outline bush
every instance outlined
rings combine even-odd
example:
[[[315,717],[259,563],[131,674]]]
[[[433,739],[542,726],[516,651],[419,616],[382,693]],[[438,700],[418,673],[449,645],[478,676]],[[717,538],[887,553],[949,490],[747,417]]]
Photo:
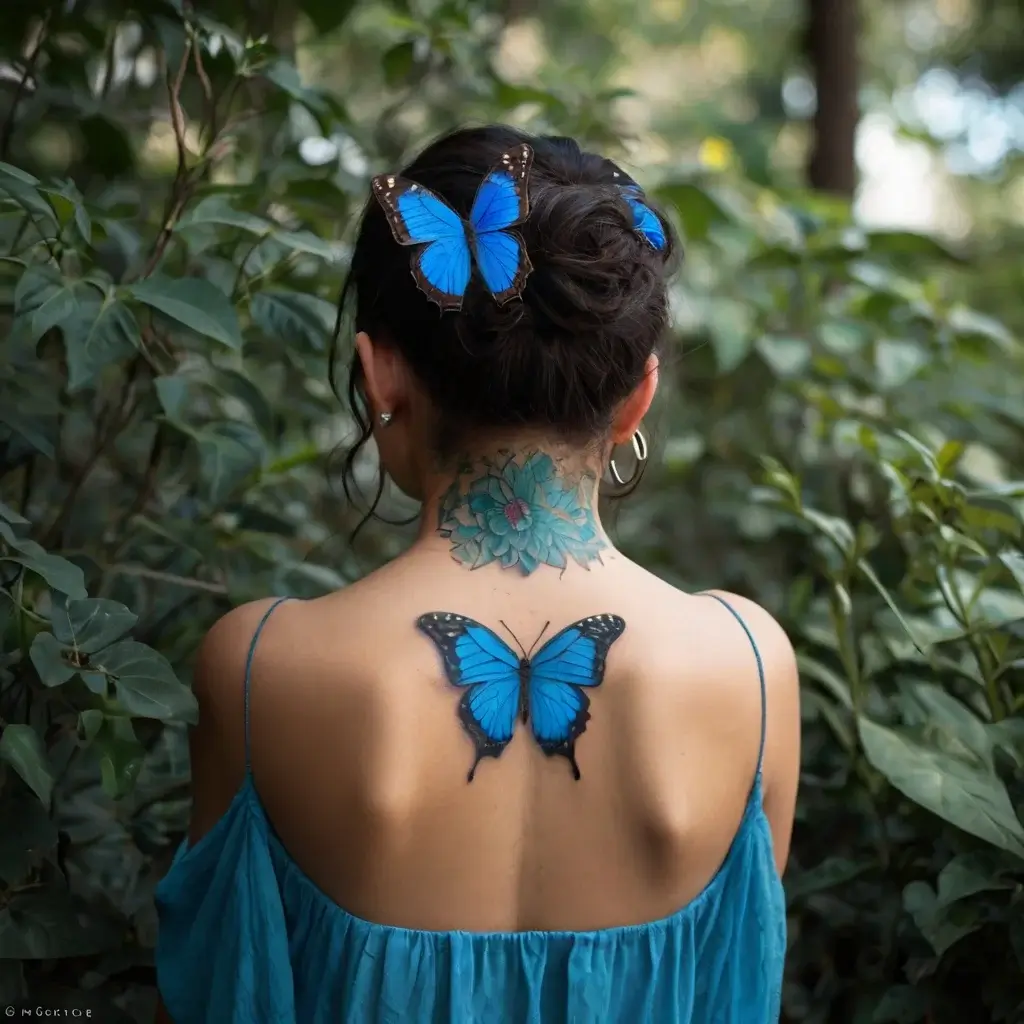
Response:
[[[154,889],[187,825],[188,661],[206,627],[230,605],[274,592],[308,597],[336,587],[401,547],[404,535],[371,527],[356,559],[345,540],[360,511],[342,506],[326,471],[348,424],[325,380],[350,215],[366,194],[366,173],[395,164],[410,130],[353,95],[354,117],[331,96],[303,84],[282,38],[254,40],[226,25],[153,1],[130,14],[116,4],[60,5],[40,19],[18,4],[0,32],[0,47],[23,73],[0,143],[0,477],[0,1004],[28,996],[102,1007],[105,1020],[150,1020],[153,1008]],[[1024,556],[1020,545],[1024,485],[1007,474],[1021,457],[1020,346],[998,322],[947,301],[971,274],[962,257],[919,235],[858,232],[845,212],[806,196],[793,205],[740,182],[730,186],[679,175],[652,188],[686,233],[689,262],[675,294],[683,357],[666,371],[661,417],[663,459],[615,520],[625,548],[671,581],[688,587],[729,586],[761,601],[783,621],[798,649],[804,685],[804,773],[788,892],[791,920],[786,1019],[807,1022],[1019,1021],[1024,1000],[1024,833],[1016,810],[1024,800]],[[464,110],[498,119],[529,99],[562,131],[595,123],[594,110],[480,76],[490,39],[459,6],[440,6],[426,23],[368,18],[351,29],[362,62],[376,61],[373,89],[418,90],[440,111],[467,82],[476,83]],[[311,133],[342,154],[311,167],[298,146]],[[306,2],[307,14],[341,20],[349,7]]]

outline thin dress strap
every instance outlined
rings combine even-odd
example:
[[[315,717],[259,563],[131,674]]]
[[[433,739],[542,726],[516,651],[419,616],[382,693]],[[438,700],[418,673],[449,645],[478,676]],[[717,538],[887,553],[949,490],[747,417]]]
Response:
[[[743,618],[729,602],[716,594],[709,592],[703,592],[698,595],[710,597],[717,601],[727,609],[743,629],[752,647],[755,656],[759,678],[761,699],[761,715],[760,736],[757,766],[757,776],[761,775],[766,736],[766,726],[767,704],[765,673],[761,656],[752,632]]]
[[[245,767],[246,775],[251,774],[250,739],[251,728],[250,723],[250,689],[252,664],[258,640],[268,620],[277,607],[289,599],[288,597],[282,597],[275,600],[263,615],[252,637],[246,658],[244,684],[244,729]]]

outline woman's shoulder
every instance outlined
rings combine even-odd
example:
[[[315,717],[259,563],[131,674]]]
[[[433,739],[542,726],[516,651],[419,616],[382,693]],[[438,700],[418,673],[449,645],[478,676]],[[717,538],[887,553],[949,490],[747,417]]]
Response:
[[[795,658],[792,644],[782,626],[770,612],[755,601],[737,594],[715,589],[702,592],[691,596],[716,599],[728,607],[740,625],[748,632],[750,641],[756,648],[764,661],[782,668],[788,667],[791,662],[795,673]]]
[[[799,683],[794,648],[781,624],[766,608],[746,597],[718,589],[692,593],[673,588],[659,592],[656,600],[647,601],[648,625],[655,623],[645,640],[647,656],[672,667],[683,666],[680,676],[692,684],[685,688],[694,705],[687,710],[700,713],[730,729],[739,713],[756,727],[763,709],[768,719],[769,744],[775,735],[785,744],[799,728]],[[666,678],[676,678],[676,672],[668,671]],[[654,641],[664,638],[660,648]]]
[[[773,676],[789,677],[795,675],[795,658],[792,645],[783,627],[766,608],[749,598],[717,588],[696,592],[685,590],[633,563],[631,567],[644,595],[642,602],[648,619],[672,628],[665,633],[688,647],[695,636],[711,642],[701,646],[723,653],[733,652],[744,654],[744,632],[748,647],[753,646],[757,650],[767,675],[770,666]]]
[[[202,709],[215,716],[237,717],[247,679],[261,691],[262,701],[271,700],[283,679],[292,695],[307,679],[313,683],[330,669],[332,676],[339,663],[357,665],[363,658],[370,640],[374,609],[381,610],[379,602],[362,600],[354,591],[361,590],[361,584],[314,599],[268,597],[241,604],[222,615],[208,630],[198,651],[192,683]]]
[[[757,674],[747,671],[742,676],[763,682],[765,699],[769,705],[780,701],[788,706],[793,702],[798,686],[796,658],[791,641],[782,626],[770,612],[755,601],[737,594],[715,589],[689,595],[694,617],[692,628],[709,642],[708,646],[720,653],[724,671],[732,673],[740,666],[750,665],[752,656]]]
[[[199,700],[219,704],[222,697],[241,693],[244,687],[247,666],[257,633],[271,611],[282,602],[280,598],[266,597],[237,606],[225,613],[209,628],[198,649],[193,676],[193,687]]]

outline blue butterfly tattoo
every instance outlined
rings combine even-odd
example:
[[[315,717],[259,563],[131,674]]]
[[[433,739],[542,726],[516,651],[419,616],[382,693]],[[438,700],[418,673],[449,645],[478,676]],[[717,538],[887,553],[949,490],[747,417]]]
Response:
[[[636,185],[622,186],[625,200],[630,207],[633,214],[634,227],[644,238],[651,247],[659,251],[664,249],[667,241],[663,224],[653,210],[644,202],[642,190]]]
[[[587,690],[602,684],[607,653],[626,628],[623,618],[610,614],[593,615],[569,625],[547,642],[532,659],[527,651],[520,656],[491,630],[470,618],[447,612],[432,612],[419,617],[416,627],[433,641],[441,655],[448,681],[466,690],[459,704],[459,718],[476,747],[476,757],[467,779],[471,782],[483,757],[498,758],[512,739],[517,716],[530,725],[534,738],[546,756],[560,755],[568,759],[575,779],[581,778],[575,755],[575,744],[590,717]]]
[[[532,268],[521,235],[509,229],[525,220],[529,211],[527,181],[533,158],[532,148],[525,144],[503,155],[501,164],[484,177],[475,197],[467,223],[447,203],[421,184],[393,175],[379,175],[372,180],[373,193],[384,210],[395,239],[402,245],[423,245],[412,261],[412,273],[420,289],[443,310],[460,310],[470,280],[471,266],[474,261],[486,286],[499,306],[521,294]]]

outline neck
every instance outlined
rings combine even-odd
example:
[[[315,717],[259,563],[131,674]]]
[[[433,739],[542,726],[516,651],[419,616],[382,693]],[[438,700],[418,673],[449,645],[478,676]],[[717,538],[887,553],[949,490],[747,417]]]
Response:
[[[527,576],[545,565],[564,572],[572,562],[584,568],[601,561],[601,552],[609,546],[595,510],[600,472],[598,461],[536,443],[460,456],[435,478],[424,507],[421,537],[441,537],[449,543],[452,557],[466,567],[474,569],[492,563]]]

